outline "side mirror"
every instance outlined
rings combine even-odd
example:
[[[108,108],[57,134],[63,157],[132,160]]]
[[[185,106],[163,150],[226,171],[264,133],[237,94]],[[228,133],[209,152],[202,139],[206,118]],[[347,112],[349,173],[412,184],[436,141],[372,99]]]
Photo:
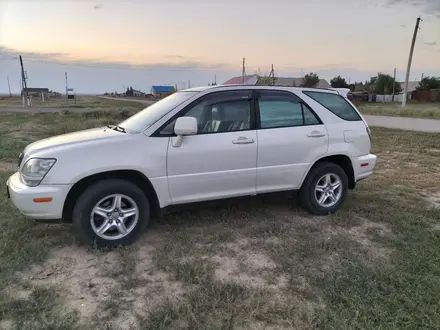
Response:
[[[174,128],[174,131],[177,136],[193,135],[197,134],[198,129],[197,124],[197,119],[193,117],[178,117],[176,121]]]
[[[198,132],[197,119],[193,117],[179,117],[176,121],[174,128],[174,131],[177,136],[176,138],[173,138],[173,145],[174,147],[178,147],[182,144],[183,136],[195,135]]]

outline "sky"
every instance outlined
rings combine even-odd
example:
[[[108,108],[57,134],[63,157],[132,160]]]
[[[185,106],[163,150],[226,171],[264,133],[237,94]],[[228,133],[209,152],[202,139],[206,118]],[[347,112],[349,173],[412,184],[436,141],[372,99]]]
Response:
[[[339,74],[351,82],[365,80],[379,72],[392,74],[397,68],[397,80],[404,80],[410,45],[416,18],[422,18],[414,53],[410,80],[420,79],[421,74],[440,76],[440,0],[131,0],[80,0],[72,1],[54,0],[48,1],[0,0],[0,94],[8,91],[8,76],[12,92],[17,93],[20,89],[20,64],[17,55],[22,55],[29,87],[45,87],[62,92],[65,87],[65,71],[68,75],[68,85],[79,93],[121,92],[126,85],[142,91],[149,91],[152,85],[175,85],[179,88],[204,85],[216,81],[222,83],[232,77],[241,75],[243,56],[245,60],[246,73],[268,72],[273,63],[276,75],[281,77],[300,76],[309,72],[317,72],[321,77],[329,80]]]

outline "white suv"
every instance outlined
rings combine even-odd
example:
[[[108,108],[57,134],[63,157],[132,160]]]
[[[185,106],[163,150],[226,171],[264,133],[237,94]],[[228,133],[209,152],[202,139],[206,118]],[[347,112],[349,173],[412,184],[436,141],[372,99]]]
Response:
[[[195,88],[178,92],[148,107],[116,126],[92,129],[49,138],[33,143],[26,147],[19,159],[19,171],[11,176],[7,183],[8,194],[18,209],[28,217],[43,220],[72,220],[81,238],[87,243],[110,247],[133,242],[145,227],[151,216],[172,205],[271,192],[298,190],[300,199],[305,209],[314,214],[323,215],[336,211],[346,198],[348,189],[353,189],[357,181],[371,175],[376,162],[376,156],[370,153],[371,144],[369,128],[353,104],[336,90],[288,87],[236,85]]]

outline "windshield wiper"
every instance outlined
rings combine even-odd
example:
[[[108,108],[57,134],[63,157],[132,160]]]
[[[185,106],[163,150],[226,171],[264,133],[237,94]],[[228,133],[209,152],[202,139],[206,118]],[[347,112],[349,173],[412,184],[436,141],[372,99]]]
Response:
[[[127,133],[125,129],[126,128],[124,128],[120,126],[111,125],[107,125],[107,127],[113,130],[124,133]]]

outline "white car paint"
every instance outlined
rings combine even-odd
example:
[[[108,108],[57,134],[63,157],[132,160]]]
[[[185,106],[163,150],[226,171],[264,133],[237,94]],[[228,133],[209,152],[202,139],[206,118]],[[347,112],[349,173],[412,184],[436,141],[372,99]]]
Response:
[[[164,110],[164,102],[157,113],[150,112],[144,128],[139,131],[139,122],[134,123],[134,129],[130,130],[130,118],[126,122],[127,134],[108,128],[98,128],[54,137],[35,142],[26,147],[19,171],[11,176],[7,183],[12,202],[23,214],[36,219],[61,219],[66,196],[72,187],[81,180],[95,174],[117,170],[133,170],[142,173],[151,183],[158,198],[159,206],[163,208],[170,205],[261,193],[296,189],[300,188],[308,172],[315,162],[324,157],[334,155],[344,155],[350,158],[354,170],[355,182],[372,174],[377,157],[370,154],[371,145],[365,120],[355,121],[345,121],[334,114],[302,92],[318,90],[309,88],[258,86],[213,86],[186,90],[188,97],[179,104],[173,103],[170,109]],[[163,125],[195,100],[215,92],[242,90],[276,90],[292,93],[309,105],[322,121],[320,125],[234,131],[210,134],[184,136],[180,147],[173,144],[178,137],[163,137],[153,134]],[[57,161],[36,187],[26,186],[20,178],[20,172],[27,161],[33,158],[53,158]],[[45,203],[35,203],[34,198],[51,197],[52,201]],[[337,91],[325,90],[325,92],[337,94]]]
[[[258,150],[257,173],[257,192],[262,193],[295,189],[299,188],[302,182],[303,177],[310,165],[312,160],[317,159],[325,155],[328,149],[328,134],[325,125],[318,125],[316,126],[290,127],[267,129],[258,131]],[[313,134],[316,131],[316,137],[308,137]],[[294,152],[285,152],[292,149],[294,146]]]

